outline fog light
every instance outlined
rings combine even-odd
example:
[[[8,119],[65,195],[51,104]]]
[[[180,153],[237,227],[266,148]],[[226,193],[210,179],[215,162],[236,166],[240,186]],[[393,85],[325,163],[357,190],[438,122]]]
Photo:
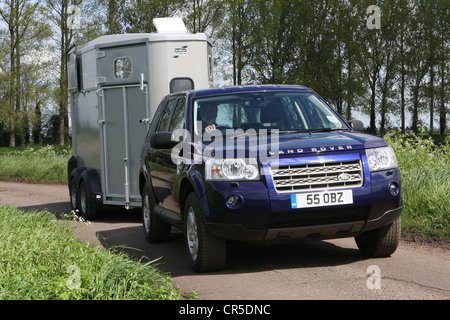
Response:
[[[232,195],[227,198],[226,203],[229,208],[234,209],[239,208],[243,203],[243,199],[238,195]]]
[[[389,188],[390,190],[391,195],[395,197],[399,194],[400,190],[400,189],[398,184],[394,182],[395,183],[391,183]]]

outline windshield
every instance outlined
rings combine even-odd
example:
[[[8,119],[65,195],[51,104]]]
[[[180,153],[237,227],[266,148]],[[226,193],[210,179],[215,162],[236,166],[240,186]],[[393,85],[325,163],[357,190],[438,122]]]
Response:
[[[197,99],[194,102],[194,119],[198,119],[195,128],[195,134],[201,134],[206,126],[214,124],[218,130],[231,129],[241,129],[245,132],[249,129],[253,129],[257,132],[262,129],[271,130],[277,130],[281,133],[286,132],[304,132],[336,130],[347,130],[348,128],[337,116],[335,112],[321,101],[313,93],[305,92],[264,92],[258,93],[231,94]]]

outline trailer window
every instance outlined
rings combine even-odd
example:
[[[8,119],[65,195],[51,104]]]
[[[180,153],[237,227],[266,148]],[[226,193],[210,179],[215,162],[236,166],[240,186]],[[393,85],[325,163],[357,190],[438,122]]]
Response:
[[[96,66],[97,61],[95,49],[90,51],[83,54],[81,59],[82,69],[82,80],[83,90],[91,90],[97,88],[97,64]]]
[[[194,88],[194,83],[192,79],[188,78],[174,78],[176,79],[172,79],[170,83],[170,93],[175,93],[184,91],[193,90]]]
[[[76,52],[73,52],[69,54],[68,65],[68,87],[69,91],[77,91],[78,89],[78,72],[77,61]]]
[[[127,57],[123,58],[120,58],[116,59],[114,65],[115,75],[116,79],[127,79],[132,77],[132,63],[131,58]]]

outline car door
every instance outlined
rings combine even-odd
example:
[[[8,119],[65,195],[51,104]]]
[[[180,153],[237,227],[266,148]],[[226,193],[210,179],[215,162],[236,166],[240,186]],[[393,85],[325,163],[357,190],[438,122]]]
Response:
[[[179,173],[177,169],[179,163],[177,159],[180,155],[172,155],[172,149],[150,149],[150,156],[148,165],[150,169],[150,175],[156,202],[158,206],[176,213],[180,215],[180,210],[178,200],[176,197],[176,186]],[[166,103],[155,132],[172,132],[178,129],[183,129],[185,126],[185,117],[186,98],[183,96],[174,96],[167,99]]]

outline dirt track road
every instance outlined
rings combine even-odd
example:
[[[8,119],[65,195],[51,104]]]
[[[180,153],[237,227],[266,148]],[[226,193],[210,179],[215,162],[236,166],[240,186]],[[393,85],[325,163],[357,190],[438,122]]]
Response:
[[[352,238],[327,241],[293,243],[285,245],[261,246],[254,247],[240,244],[231,244],[228,251],[226,269],[221,272],[206,274],[194,274],[189,266],[181,233],[175,231],[170,242],[162,244],[148,244],[144,239],[138,210],[130,212],[114,209],[103,212],[98,220],[89,224],[81,223],[75,225],[79,239],[89,241],[107,247],[122,245],[135,249],[127,249],[128,253],[139,259],[144,256],[152,260],[162,257],[159,261],[159,267],[171,275],[174,283],[180,287],[185,294],[196,292],[199,298],[205,300],[217,299],[230,300],[262,300],[341,299],[392,299],[396,300],[411,299],[450,299],[450,251],[444,248],[402,241],[396,253],[391,258],[369,259],[360,254]],[[0,205],[13,205],[24,210],[47,210],[56,214],[71,212],[67,187],[63,185],[42,185],[0,182]]]

